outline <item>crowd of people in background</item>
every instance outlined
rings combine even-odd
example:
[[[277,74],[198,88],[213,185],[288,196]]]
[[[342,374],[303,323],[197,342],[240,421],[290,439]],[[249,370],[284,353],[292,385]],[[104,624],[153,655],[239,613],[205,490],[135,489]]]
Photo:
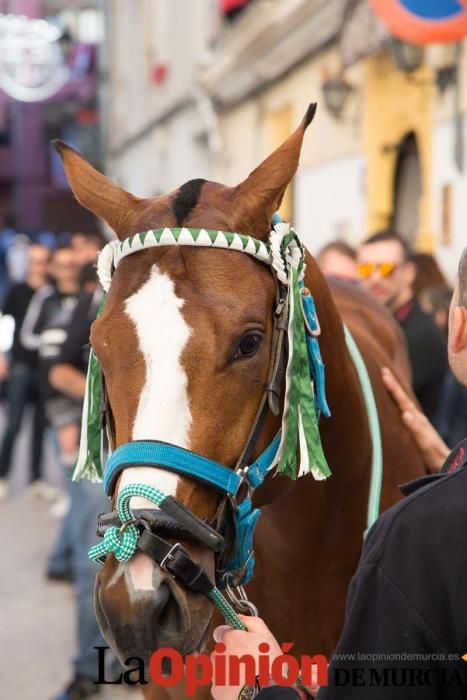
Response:
[[[88,313],[93,314],[96,306],[89,302],[98,292],[95,264],[104,240],[100,233],[74,233],[53,249],[50,244],[57,241],[55,237],[30,240],[25,235],[2,234],[0,257],[0,308],[2,316],[14,319],[14,331],[11,346],[6,352],[0,350],[0,381],[7,410],[6,428],[0,439],[0,502],[8,497],[8,481],[14,445],[20,429],[25,408],[29,403],[33,408],[33,435],[30,453],[30,490],[46,498],[52,497],[52,491],[42,476],[43,441],[47,426],[63,465],[70,470],[76,458],[84,380],[80,382],[61,357],[64,346],[69,348],[73,314],[79,314],[79,327]],[[329,243],[317,253],[316,259],[326,277],[339,278],[360,286],[391,311],[405,334],[412,372],[413,389],[424,411],[450,446],[463,435],[467,405],[464,388],[457,383],[447,366],[446,349],[447,318],[452,291],[432,254],[412,252],[403,237],[390,229],[369,236],[356,250],[341,240]],[[81,374],[85,374],[85,361],[74,358]]]
[[[74,700],[96,694],[95,677],[95,646],[104,645],[94,614],[93,593],[96,565],[88,560],[88,549],[94,544],[96,515],[107,510],[107,502],[100,485],[85,481],[77,483],[69,480],[78,454],[82,407],[85,389],[90,327],[97,314],[102,292],[97,282],[96,267],[97,256],[105,241],[101,233],[73,233],[63,244],[52,247],[22,237],[12,240],[13,253],[7,249],[5,270],[15,271],[3,285],[2,320],[8,317],[14,321],[14,330],[10,349],[0,352],[0,380],[4,387],[5,427],[0,440],[0,503],[9,498],[9,477],[13,464],[13,449],[18,438],[27,404],[32,407],[33,427],[30,454],[28,494],[52,502],[51,515],[63,518],[57,539],[49,558],[45,573],[46,579],[71,582],[75,585],[77,596],[77,652],[71,681],[65,690],[56,696],[57,700]],[[44,441],[50,437],[63,473],[63,489],[58,489],[47,482],[43,470]]]
[[[357,249],[342,241],[331,241],[318,252],[316,259],[326,277],[342,279],[361,286],[374,298],[389,309],[405,334],[412,375],[412,388],[423,410],[448,445],[452,447],[464,437],[467,420],[467,390],[454,377],[447,363],[447,336],[449,307],[453,291],[432,254],[413,252],[403,237],[394,230],[383,230],[365,239]]]

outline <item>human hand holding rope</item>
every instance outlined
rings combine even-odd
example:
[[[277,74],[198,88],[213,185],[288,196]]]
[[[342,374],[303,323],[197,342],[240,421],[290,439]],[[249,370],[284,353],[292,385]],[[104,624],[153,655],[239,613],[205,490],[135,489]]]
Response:
[[[240,656],[247,655],[254,658],[257,670],[259,666],[260,645],[265,643],[269,645],[269,666],[277,658],[283,655],[281,647],[263,620],[259,617],[239,615],[240,619],[249,627],[246,631],[234,629],[226,625],[222,625],[216,628],[213,633],[215,642],[225,644],[225,656]],[[217,685],[214,680],[211,691],[214,700],[237,700],[244,684],[240,685]],[[294,688],[301,700],[305,700],[307,696],[316,697],[319,687],[316,683],[304,689]],[[211,653],[211,658],[214,668],[217,651]]]

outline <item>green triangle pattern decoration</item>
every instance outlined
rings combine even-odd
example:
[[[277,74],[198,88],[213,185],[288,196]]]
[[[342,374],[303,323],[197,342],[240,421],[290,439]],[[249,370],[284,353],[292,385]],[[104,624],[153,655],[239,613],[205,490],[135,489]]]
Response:
[[[269,243],[238,233],[200,228],[166,228],[154,229],[138,233],[121,241],[112,241],[104,248],[105,254],[100,256],[98,263],[99,278],[105,290],[109,290],[112,269],[117,267],[120,261],[126,256],[147,248],[169,245],[184,245],[225,249],[244,252],[267,264],[271,264],[271,253]]]

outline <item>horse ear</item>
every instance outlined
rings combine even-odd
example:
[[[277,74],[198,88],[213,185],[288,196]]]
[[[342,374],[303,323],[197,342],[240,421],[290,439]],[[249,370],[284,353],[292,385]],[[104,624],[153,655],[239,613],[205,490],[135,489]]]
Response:
[[[301,148],[305,131],[315,115],[317,104],[311,103],[301,123],[294,133],[278,148],[257,167],[237,188],[238,199],[235,204],[239,207],[238,215],[239,219],[249,219],[253,216],[257,216],[265,213],[269,224],[274,213],[279,207],[287,186],[293,177],[298,167]]]
[[[121,240],[128,234],[128,228],[132,214],[137,204],[142,201],[124,190],[98,171],[80,154],[61,140],[53,140],[52,144],[62,158],[67,178],[74,195],[80,204],[91,211],[97,216],[105,220]]]

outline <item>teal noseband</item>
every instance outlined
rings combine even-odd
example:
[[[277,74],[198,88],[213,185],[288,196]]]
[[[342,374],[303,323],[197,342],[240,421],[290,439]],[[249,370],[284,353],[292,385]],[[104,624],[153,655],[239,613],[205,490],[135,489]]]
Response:
[[[223,571],[218,572],[220,577],[219,588],[224,588],[230,577],[238,585],[246,584],[253,574],[254,565],[253,546],[253,536],[256,523],[260,514],[259,509],[254,509],[249,496],[236,505],[241,485],[246,484],[250,493],[263,483],[276,455],[281,435],[277,435],[267,448],[248,466],[242,468],[241,472],[232,470],[219,463],[177,446],[157,441],[136,441],[122,445],[114,451],[110,457],[105,471],[103,483],[106,494],[111,498],[117,480],[124,469],[131,467],[155,467],[165,469],[201,482],[213,488],[223,496],[228,497],[232,505],[232,512],[235,532],[233,542],[234,544],[232,554]],[[163,500],[158,506],[164,511]]]

